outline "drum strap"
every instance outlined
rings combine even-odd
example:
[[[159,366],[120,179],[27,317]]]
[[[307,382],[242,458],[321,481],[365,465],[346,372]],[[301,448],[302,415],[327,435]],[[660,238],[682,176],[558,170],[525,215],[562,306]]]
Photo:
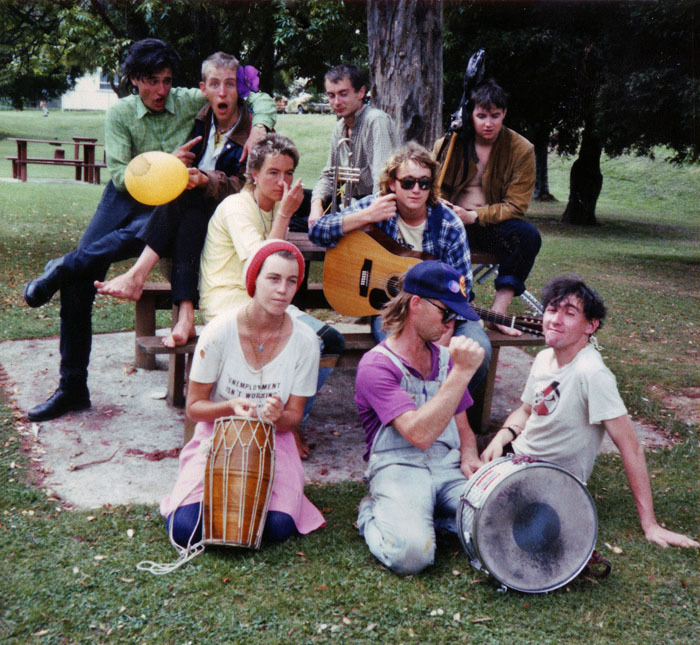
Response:
[[[587,564],[582,571],[580,575],[587,575],[595,578],[602,579],[606,578],[611,571],[612,567],[611,562],[604,558],[595,550],[594,550]]]
[[[174,562],[164,563],[160,563],[146,560],[138,562],[136,566],[138,570],[146,571],[156,575],[162,575],[167,574],[179,568],[200,554],[205,550],[205,546],[202,540],[193,544],[191,543],[192,535],[186,547],[180,546],[174,539],[172,534],[174,521],[170,521],[168,533],[171,544],[178,554],[178,558]],[[203,507],[203,503],[200,504],[199,517],[195,527],[199,525],[202,519]]]

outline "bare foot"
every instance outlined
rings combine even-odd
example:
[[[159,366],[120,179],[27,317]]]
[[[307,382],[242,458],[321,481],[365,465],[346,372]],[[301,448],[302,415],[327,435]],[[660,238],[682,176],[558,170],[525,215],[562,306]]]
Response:
[[[94,286],[100,294],[113,296],[115,297],[129,299],[135,301],[139,300],[143,291],[143,282],[137,279],[128,272],[105,282],[95,281]]]
[[[293,432],[299,455],[302,460],[306,460],[310,456],[311,450],[310,446],[308,445],[304,436],[298,428],[293,430]]]
[[[163,338],[163,345],[170,348],[187,344],[188,341],[196,335],[195,327],[193,321],[188,319],[186,320],[179,320],[173,328],[168,336]]]

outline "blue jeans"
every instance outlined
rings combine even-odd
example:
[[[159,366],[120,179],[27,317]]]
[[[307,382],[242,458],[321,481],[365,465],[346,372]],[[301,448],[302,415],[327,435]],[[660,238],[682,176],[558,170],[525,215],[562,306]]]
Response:
[[[470,381],[468,388],[471,394],[473,394],[486,377],[491,360],[492,350],[490,342],[485,330],[478,321],[468,321],[458,319],[455,324],[454,335],[467,337],[472,339],[480,345],[484,350],[484,358],[480,366]],[[388,334],[381,327],[381,317],[375,315],[372,319],[371,327],[373,335],[376,341],[380,342],[386,338]]]
[[[154,208],[135,201],[126,191],[118,191],[111,180],[105,189],[94,215],[75,250],[60,258],[61,287],[60,292],[61,305],[60,346],[61,361],[60,368],[61,385],[70,388],[80,388],[86,386],[92,336],[91,316],[95,292],[94,280],[103,280],[111,263],[140,255],[144,245],[137,237]]]
[[[495,281],[495,289],[507,288],[512,289],[517,297],[526,290],[525,282],[534,264],[535,259],[541,246],[541,237],[536,227],[527,220],[514,218],[485,226],[478,224],[466,225],[466,229],[470,250],[475,251],[481,251],[494,255],[498,258],[499,266],[498,276]]]
[[[333,367],[329,365],[324,365],[324,362],[335,364],[333,359],[337,359],[341,354],[345,346],[345,341],[343,335],[333,327],[314,317],[306,313],[304,313],[297,319],[310,327],[319,338],[321,346],[321,363],[318,376],[316,392],[319,392],[333,371]],[[302,421],[307,420],[312,408],[315,399],[315,395],[307,398],[303,412]]]
[[[430,468],[397,464],[384,467],[373,476],[370,485],[370,496],[360,504],[357,525],[371,552],[387,567],[399,574],[414,574],[433,564],[435,551],[435,528],[456,532],[454,520],[467,479],[461,471],[458,463],[435,464]]]

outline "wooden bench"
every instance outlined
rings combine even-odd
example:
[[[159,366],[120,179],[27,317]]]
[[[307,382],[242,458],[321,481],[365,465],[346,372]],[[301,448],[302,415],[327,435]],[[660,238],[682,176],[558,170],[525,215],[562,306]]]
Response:
[[[96,161],[96,147],[103,145],[97,143],[97,139],[88,137],[73,137],[71,142],[67,142],[52,140],[42,140],[19,138],[8,138],[17,144],[17,156],[6,156],[6,159],[12,162],[12,177],[26,183],[27,179],[27,166],[31,164],[65,166],[71,166],[75,168],[75,181],[100,184],[100,168],[107,168],[105,163]],[[49,145],[56,148],[53,157],[28,157],[28,143]],[[73,146],[73,158],[66,158],[64,147]]]
[[[170,283],[146,283],[140,300],[136,302],[135,339],[135,362],[137,367],[153,370],[156,366],[156,355],[168,354],[169,360],[167,399],[172,406],[182,407],[185,403],[184,389],[196,343],[196,338],[183,346],[172,349],[163,346],[161,337],[155,336],[157,310],[171,309],[173,322],[177,320],[177,309],[173,307],[170,297]],[[488,428],[500,348],[508,346],[522,347],[544,345],[542,337],[525,334],[518,337],[508,336],[492,330],[487,331],[492,347],[492,359],[485,383],[483,400],[469,415],[476,430]],[[363,354],[374,346],[375,342],[368,325],[347,325],[340,323],[335,326],[344,334],[346,347],[338,362],[337,367],[355,368]],[[304,284],[294,302],[302,308],[315,309],[329,309],[321,284]],[[287,238],[299,247],[308,263],[324,261],[325,249],[315,246],[305,233],[290,233]],[[493,263],[494,258],[485,254],[475,254],[471,257],[474,263]]]
[[[163,282],[158,283],[146,283],[141,297],[136,304],[135,343],[135,365],[143,369],[151,370],[156,368],[156,355],[168,355],[169,359],[167,401],[175,407],[183,407],[185,402],[184,387],[189,371],[190,363],[198,338],[192,339],[185,345],[167,349],[162,343],[162,336],[156,336],[156,311],[171,309],[173,324],[177,319],[177,308],[172,306],[170,299],[170,284]],[[363,354],[375,344],[369,325],[349,325],[343,323],[335,325],[345,337],[345,349],[336,366],[355,368]],[[319,289],[313,288],[314,298],[318,298]]]

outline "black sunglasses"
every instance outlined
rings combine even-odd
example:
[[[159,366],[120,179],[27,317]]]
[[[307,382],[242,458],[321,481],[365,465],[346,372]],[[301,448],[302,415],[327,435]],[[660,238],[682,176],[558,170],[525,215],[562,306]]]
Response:
[[[404,190],[411,190],[417,182],[420,189],[425,191],[430,189],[432,187],[433,181],[430,177],[426,177],[416,178],[410,176],[402,178],[396,178]]]
[[[439,306],[433,302],[427,299],[423,299],[424,301],[429,303],[442,312],[442,322],[447,323],[457,318],[457,314],[450,309]]]

